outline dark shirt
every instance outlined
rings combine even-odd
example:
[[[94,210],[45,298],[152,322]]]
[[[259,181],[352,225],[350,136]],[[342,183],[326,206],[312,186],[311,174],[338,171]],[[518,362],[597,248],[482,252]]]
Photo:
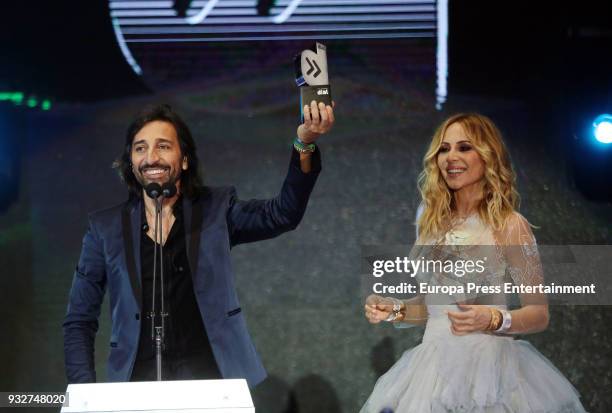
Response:
[[[163,249],[165,310],[168,315],[164,325],[165,335],[163,352],[164,362],[164,379],[198,379],[221,378],[216,364],[197,303],[194,291],[191,273],[187,256],[182,206],[182,200],[180,197],[173,206],[175,219]],[[143,305],[139,346],[132,379],[147,379],[142,371],[155,372],[155,341],[151,334],[152,326],[150,315],[152,309],[153,267],[155,243],[147,234],[146,216],[143,207],[142,218],[143,226],[141,234],[142,301]],[[169,370],[173,362],[186,359],[195,360],[200,364],[198,371],[212,372],[208,377],[173,377]],[[159,270],[160,266],[158,249],[156,300],[157,314],[161,313],[161,283]],[[153,376],[147,378],[153,380]]]

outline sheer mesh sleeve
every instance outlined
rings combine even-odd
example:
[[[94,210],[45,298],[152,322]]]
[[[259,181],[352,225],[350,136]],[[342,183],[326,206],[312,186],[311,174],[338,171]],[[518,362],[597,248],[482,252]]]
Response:
[[[422,296],[418,296],[408,300],[403,300],[406,307],[406,318],[402,321],[392,323],[397,328],[409,328],[424,324],[428,318],[427,310]],[[424,205],[422,202],[417,209],[415,221],[416,241],[418,244],[419,234],[418,222],[420,217],[424,210]]]
[[[517,213],[509,217],[505,227],[502,231],[500,240],[505,260],[507,264],[507,270],[514,283],[518,285],[537,285],[544,282],[543,272],[536,241],[531,229],[530,225],[524,217]]]
[[[528,221],[520,214],[514,212],[508,219],[499,239],[507,266],[507,272],[515,285],[536,286],[544,283],[544,276],[536,241]],[[548,323],[548,308],[546,294],[536,292],[520,294],[521,309],[513,311],[512,332],[519,333],[527,333],[541,330],[543,325]]]

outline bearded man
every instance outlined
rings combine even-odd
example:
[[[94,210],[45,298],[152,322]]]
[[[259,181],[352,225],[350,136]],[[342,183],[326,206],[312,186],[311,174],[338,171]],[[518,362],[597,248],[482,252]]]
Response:
[[[236,293],[229,251],[235,245],[271,238],[296,228],[304,214],[309,197],[321,168],[320,153],[314,142],[334,125],[333,108],[313,101],[303,108],[304,122],[298,126],[288,172],[278,196],[267,200],[239,200],[233,187],[210,187],[202,184],[195,142],[187,125],[167,104],[144,110],[129,126],[123,153],[114,164],[128,189],[129,199],[123,204],[90,214],[88,229],[84,237],[80,258],[74,274],[67,312],[63,325],[66,375],[69,383],[95,382],[94,344],[100,310],[106,290],[109,290],[112,327],[107,371],[109,381],[148,381],[156,379],[155,313],[164,293],[164,318],[163,380],[243,378],[253,387],[267,376],[250,337]],[[161,243],[164,252],[159,254],[159,235],[155,238],[156,200],[145,193],[145,187],[153,183],[176,186],[176,194],[161,201]],[[164,285],[153,274],[163,265]]]

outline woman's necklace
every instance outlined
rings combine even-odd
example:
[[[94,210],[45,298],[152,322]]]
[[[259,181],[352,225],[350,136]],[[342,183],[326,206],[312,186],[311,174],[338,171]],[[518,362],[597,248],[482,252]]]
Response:
[[[457,245],[458,244],[464,244],[469,235],[463,227],[466,222],[474,213],[469,213],[463,216],[458,214],[454,214],[451,218],[450,227],[444,237],[445,244]]]

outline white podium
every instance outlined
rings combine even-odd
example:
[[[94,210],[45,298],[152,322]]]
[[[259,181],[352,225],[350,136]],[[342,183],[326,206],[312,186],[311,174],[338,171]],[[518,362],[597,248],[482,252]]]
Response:
[[[175,412],[236,413],[254,413],[255,411],[247,383],[245,379],[226,379],[221,380],[160,381],[148,382],[102,383],[80,384],[70,384],[67,388],[68,405],[61,408],[61,413],[101,412],[132,412],[137,413],[155,412],[166,413]]]

